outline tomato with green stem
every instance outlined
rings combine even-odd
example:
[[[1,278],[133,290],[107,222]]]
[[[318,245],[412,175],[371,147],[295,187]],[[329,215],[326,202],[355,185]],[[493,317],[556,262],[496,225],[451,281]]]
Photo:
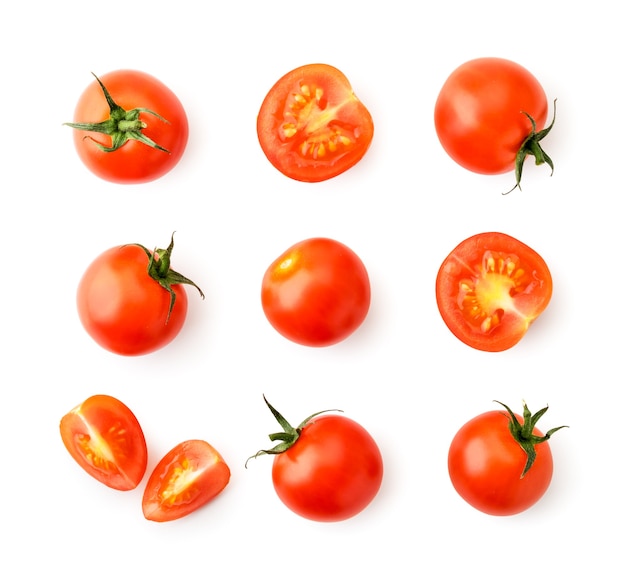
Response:
[[[182,103],[168,87],[153,76],[137,70],[117,70],[96,78],[82,94],[77,103],[73,121],[64,124],[74,128],[74,143],[80,159],[90,171],[104,180],[121,184],[142,183],[152,181],[161,177],[171,170],[181,159],[187,144],[189,132],[188,119]]]
[[[333,522],[346,520],[363,511],[373,500],[378,493],[383,479],[383,460],[379,447],[366,429],[356,422],[342,415],[328,415],[326,411],[316,413],[307,418],[295,429],[286,420],[264,397],[265,402],[284,431],[270,435],[270,440],[280,442],[272,448],[257,452],[251,459],[263,454],[275,455],[272,470],[272,481],[277,495],[287,508],[306,519],[322,522]]]
[[[195,283],[171,268],[171,258],[174,242],[173,236],[167,249],[156,249],[153,253],[140,244],[130,244],[112,248],[102,253],[89,265],[79,284],[77,292],[77,307],[80,320],[87,333],[102,347],[114,353],[130,356],[148,354],[169,344],[181,331],[187,315],[188,299],[183,284],[194,286],[204,299],[204,294]]]
[[[539,144],[554,126],[554,117],[548,127],[544,128],[547,119],[548,107],[546,95],[540,83],[527,69],[512,61],[494,57],[485,57],[467,61],[452,72],[443,85],[436,101],[434,115],[436,132],[444,149],[453,160],[470,171],[482,174],[499,174],[515,170],[516,185],[510,190],[521,187],[522,169],[527,156],[533,157],[537,165],[546,164],[554,171],[553,161]]]
[[[324,64],[310,64],[296,68],[280,78],[267,94],[261,106],[257,121],[257,133],[262,150],[272,165],[287,177],[304,182],[319,182],[335,177],[354,166],[363,158],[372,141],[374,129],[372,117],[363,103],[358,99],[345,75],[334,67]]]
[[[123,403],[114,397],[106,395],[93,395],[63,416],[60,422],[60,432],[64,445],[74,460],[91,476],[108,487],[122,491],[133,490],[141,481],[147,468],[147,446],[141,426],[132,411]]]
[[[528,509],[541,499],[551,483],[553,472],[552,452],[547,442],[555,432],[565,427],[561,426],[550,429],[545,435],[535,426],[547,410],[548,406],[533,415],[524,402],[523,416],[513,413],[509,407],[500,402],[506,411],[490,411],[477,416],[461,427],[452,440],[448,455],[448,468],[451,481],[458,494],[468,503],[480,511],[491,515],[504,516],[516,514]]]

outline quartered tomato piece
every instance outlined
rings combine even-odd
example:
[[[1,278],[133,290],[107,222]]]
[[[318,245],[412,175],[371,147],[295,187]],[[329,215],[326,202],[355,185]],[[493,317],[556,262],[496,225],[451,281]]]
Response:
[[[90,475],[107,486],[122,491],[133,490],[143,478],[147,465],[147,448],[143,432],[135,416],[127,406],[115,398],[107,395],[96,395],[89,398],[66,414],[60,422],[60,431],[63,442],[72,457]]]
[[[261,147],[270,162],[287,177],[303,182],[320,182],[336,176],[355,165],[365,154],[371,143],[374,129],[371,115],[361,101],[356,97],[348,80],[342,72],[331,66],[323,64],[310,64],[298,68],[286,74],[273,86],[262,103],[257,122],[257,132]]]
[[[480,350],[496,352],[510,348],[520,341],[533,321],[544,311],[550,301],[552,292],[552,278],[545,261],[532,248],[505,234],[492,232],[478,234],[467,239],[457,246],[444,261],[439,270],[436,281],[436,297],[439,310],[444,321],[453,334],[467,345]]]
[[[226,487],[230,479],[230,470],[220,454],[204,440],[190,440],[181,443],[168,452],[158,464],[149,479],[143,496],[142,507],[146,519],[158,522],[171,521],[186,516],[211,501]]]

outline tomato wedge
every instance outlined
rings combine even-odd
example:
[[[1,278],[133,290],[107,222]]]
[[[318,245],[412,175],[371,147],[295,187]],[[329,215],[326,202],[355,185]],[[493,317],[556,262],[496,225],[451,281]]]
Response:
[[[438,308],[445,323],[454,335],[464,343],[479,350],[494,352],[506,350],[520,341],[533,321],[545,310],[551,298],[553,285],[551,275],[547,265],[540,255],[528,246],[506,234],[491,232],[474,235],[462,242],[449,254],[440,267],[436,280],[436,296]]]
[[[145,473],[147,465],[147,449],[144,434],[137,419],[128,407],[116,398],[106,395],[93,395],[61,418],[60,431],[64,445],[72,457],[88,474],[109,487],[123,491],[132,490],[139,484]]]
[[[362,159],[371,144],[374,130],[372,118],[368,110],[356,96],[346,76],[336,68],[325,64],[310,64],[295,69],[283,76],[270,90],[263,102],[257,119],[257,134],[262,149],[269,161],[287,177],[304,182],[320,182],[336,176],[350,168]]]
[[[145,518],[157,522],[167,522],[186,516],[203,506],[213,499],[226,487],[230,479],[230,470],[220,454],[208,443],[202,440],[188,440],[177,445],[163,457],[150,476],[143,496],[142,507]]]

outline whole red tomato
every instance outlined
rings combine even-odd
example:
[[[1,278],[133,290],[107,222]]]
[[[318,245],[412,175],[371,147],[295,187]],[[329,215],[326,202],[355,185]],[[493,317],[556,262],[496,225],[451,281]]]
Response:
[[[547,99],[541,84],[529,71],[517,63],[502,58],[486,57],[468,61],[455,69],[445,82],[436,101],[434,115],[436,132],[443,147],[453,160],[468,170],[483,174],[499,174],[516,169],[516,188],[520,186],[523,164],[527,156],[532,155],[538,165],[546,162],[553,171],[553,162],[538,143],[548,134],[554,123],[554,118],[548,128],[542,130],[547,120]]]
[[[296,68],[280,78],[267,94],[260,109],[257,122],[258,138],[262,149],[269,161],[281,172],[288,177],[302,182],[320,182],[339,175],[359,162],[367,151],[372,141],[374,129],[372,118],[367,109],[355,94],[346,76],[336,68],[325,64],[310,64]]]
[[[186,291],[181,284],[188,284],[196,287],[203,298],[203,293],[193,282],[170,268],[173,237],[167,249],[158,249],[153,253],[137,243],[111,248],[96,258],[87,269],[79,284],[77,294],[77,307],[80,320],[88,334],[102,347],[112,352],[123,355],[138,355],[150,353],[170,343],[180,333],[186,317],[188,303]]]
[[[123,491],[133,490],[143,478],[147,465],[147,446],[141,426],[132,411],[118,399],[107,395],[93,395],[62,417],[60,424],[60,432],[64,445],[72,457],[88,474],[109,487]]]
[[[547,411],[547,407],[532,415],[524,403],[523,418],[514,413],[504,404],[505,411],[491,411],[477,416],[462,426],[451,442],[448,458],[449,475],[455,489],[464,500],[477,509],[487,514],[503,516],[517,514],[531,507],[543,496],[550,485],[553,473],[553,457],[547,441],[560,427],[553,428],[544,435],[535,426],[540,417]]]
[[[261,454],[275,454],[272,470],[272,479],[275,490],[281,501],[291,510],[302,517],[319,522],[334,522],[348,519],[363,511],[372,501],[379,491],[383,477],[383,461],[379,448],[370,434],[359,423],[340,415],[324,415],[317,413],[306,419],[297,428],[293,428],[266,400],[267,405],[283,428],[283,432],[270,435],[270,440],[281,440],[273,449],[259,451],[253,458]]]
[[[270,265],[263,278],[261,296],[263,310],[269,322],[280,334],[299,344],[310,346],[328,346],[344,340],[362,324],[369,310],[371,293],[368,273],[360,258],[349,248],[338,241],[326,238],[312,238],[300,242],[289,248]]]
[[[79,98],[72,123],[65,124],[74,128],[74,140],[76,149],[81,160],[97,176],[108,181],[123,184],[148,182],[163,176],[179,162],[186,148],[189,130],[187,117],[181,102],[169,88],[153,76],[136,70],[118,70],[104,75],[90,84]]]

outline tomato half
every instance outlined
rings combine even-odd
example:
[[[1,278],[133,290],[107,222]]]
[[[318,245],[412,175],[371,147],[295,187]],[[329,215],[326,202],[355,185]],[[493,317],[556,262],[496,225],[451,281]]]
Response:
[[[269,322],[283,336],[299,344],[310,346],[328,346],[344,340],[362,324],[369,310],[371,294],[369,279],[366,268],[358,256],[349,248],[338,241],[326,238],[312,238],[300,242],[289,248],[270,265],[263,278],[261,296],[263,310]]]
[[[187,144],[189,129],[187,116],[181,102],[169,88],[153,76],[136,70],[118,70],[103,75],[89,85],[79,98],[74,115],[74,122],[66,124],[75,128],[73,133],[75,146],[81,160],[95,175],[107,181],[124,184],[150,182],[166,174],[180,161]]]
[[[364,104],[356,97],[346,76],[336,68],[325,64],[310,64],[295,69],[283,76],[270,90],[263,102],[257,120],[257,134],[262,149],[270,162],[287,177],[303,182],[320,182],[336,176],[350,168],[362,159],[371,144],[374,130],[372,118]]]
[[[517,514],[529,508],[542,498],[551,483],[553,472],[553,462],[552,453],[547,441],[559,427],[552,429],[545,435],[533,425],[547,409],[547,407],[533,416],[524,404],[524,417],[511,412],[505,405],[506,411],[490,411],[477,416],[461,427],[451,442],[448,458],[449,475],[454,488],[465,501],[484,513],[501,516]]]
[[[295,513],[307,519],[322,522],[334,522],[349,519],[364,510],[373,500],[381,487],[383,476],[383,460],[378,445],[366,429],[355,421],[341,415],[321,414],[327,411],[318,412],[304,420],[297,428],[292,427],[276,409],[265,399],[267,405],[283,428],[282,432],[270,435],[270,440],[280,440],[279,444],[270,449],[257,452],[252,458],[262,454],[275,454],[272,469],[272,478],[275,491],[282,502]]]
[[[146,519],[158,522],[165,522],[175,520],[190,514],[206,504],[213,499],[226,487],[230,480],[230,469],[220,454],[208,442],[201,440],[188,440],[177,445],[161,459],[152,473],[147,483],[142,502],[142,509]]]
[[[516,175],[519,186],[523,161],[527,155],[533,155],[537,164],[546,163],[552,168],[552,162],[538,144],[550,129],[542,130],[546,122],[548,109],[546,95],[540,83],[529,71],[517,63],[501,58],[487,57],[471,60],[461,65],[449,76],[442,87],[436,102],[434,115],[436,132],[443,147],[453,160],[468,170],[483,174],[499,174],[516,169]]]
[[[96,395],[89,398],[61,418],[60,425],[60,432],[64,445],[72,457],[88,474],[109,487],[123,491],[133,490],[143,478],[147,465],[147,449],[143,431],[136,417],[128,407],[116,398],[106,395]]]
[[[436,297],[438,308],[445,323],[454,335],[464,343],[479,350],[495,352],[509,349],[520,341],[532,323],[548,306],[552,293],[552,278],[547,265],[540,255],[528,246],[506,234],[491,232],[475,235],[461,242],[443,261],[436,278]]]
[[[157,249],[154,254],[141,245],[133,244],[111,248],[100,255],[89,265],[79,284],[77,294],[77,305],[80,321],[90,336],[102,347],[117,354],[132,356],[150,353],[170,343],[179,333],[186,319],[188,300],[183,284],[196,284],[168,267],[173,244],[173,238],[168,249]],[[203,298],[202,291],[197,288]]]

